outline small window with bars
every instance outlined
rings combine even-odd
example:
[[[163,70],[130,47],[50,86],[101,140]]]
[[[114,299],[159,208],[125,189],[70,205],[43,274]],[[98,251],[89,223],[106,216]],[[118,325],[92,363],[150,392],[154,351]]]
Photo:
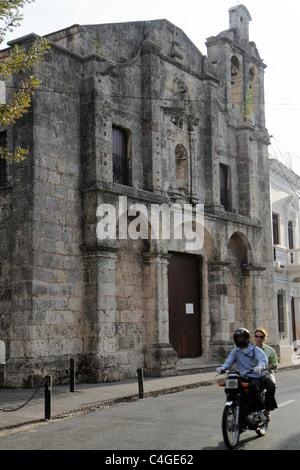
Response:
[[[284,295],[280,293],[280,294],[277,295],[277,303],[278,323],[278,327],[279,333],[285,333],[285,312]]]
[[[273,212],[272,214],[272,218],[273,244],[276,245],[280,243],[279,236],[279,215]]]
[[[220,204],[224,207],[225,211],[229,211],[229,190],[228,185],[229,173],[229,169],[226,165],[222,164],[221,163],[219,167],[220,185]]]
[[[4,187],[7,186],[8,182],[7,177],[7,163],[5,159],[1,158],[0,159],[0,187]],[[5,148],[7,147],[7,143],[6,132],[0,132],[0,147],[4,147]]]
[[[288,223],[288,248],[292,250],[293,248],[294,250],[294,242],[293,227],[293,223],[294,222],[290,221]],[[290,260],[291,264],[293,264],[294,260],[293,253],[292,251],[290,254],[289,252]]]
[[[113,126],[112,131],[112,146],[113,168],[113,182],[124,185],[128,185],[128,140],[126,131],[120,128]]]

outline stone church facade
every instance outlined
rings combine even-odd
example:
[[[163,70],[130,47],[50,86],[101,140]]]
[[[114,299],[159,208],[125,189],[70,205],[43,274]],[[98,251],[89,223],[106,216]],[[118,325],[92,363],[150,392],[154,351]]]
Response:
[[[268,160],[268,133],[265,127],[264,102],[264,65],[254,43],[249,41],[250,14],[243,5],[229,9],[229,29],[207,40],[207,55],[203,55],[181,30],[166,20],[85,26],[76,25],[48,35],[51,50],[33,72],[43,82],[34,95],[30,111],[10,129],[3,130],[0,137],[12,146],[18,144],[29,149],[29,157],[22,163],[3,167],[0,191],[0,322],[0,339],[5,346],[4,382],[6,386],[25,386],[37,376],[52,374],[54,383],[68,381],[69,358],[76,357],[78,380],[94,382],[113,381],[135,376],[136,369],[142,367],[147,376],[177,375],[179,361],[194,357],[200,362],[221,361],[232,346],[232,332],[238,325],[251,329],[262,325],[269,331],[271,341],[276,341]],[[197,208],[202,208],[203,219],[200,228],[204,241],[196,249],[183,237],[151,237],[148,216],[152,208],[186,207],[192,208],[194,218]],[[109,236],[112,225],[100,228],[111,207],[115,209],[115,236]],[[14,41],[25,47],[31,44],[35,36],[31,35]],[[12,93],[16,77],[6,82],[7,94]],[[149,229],[148,236],[138,236],[142,226]],[[198,220],[192,219],[191,226],[196,234]]]

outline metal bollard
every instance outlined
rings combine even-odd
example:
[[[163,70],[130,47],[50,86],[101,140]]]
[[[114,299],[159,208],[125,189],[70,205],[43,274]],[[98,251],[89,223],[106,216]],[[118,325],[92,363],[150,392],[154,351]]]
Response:
[[[70,392],[74,392],[75,390],[75,360],[76,359],[72,358],[70,360]]]
[[[51,412],[52,392],[52,375],[51,377],[50,375],[45,377],[45,419],[47,420],[51,420]]]
[[[138,382],[139,392],[139,398],[142,399],[144,398],[144,394],[143,377],[143,369],[137,369]]]

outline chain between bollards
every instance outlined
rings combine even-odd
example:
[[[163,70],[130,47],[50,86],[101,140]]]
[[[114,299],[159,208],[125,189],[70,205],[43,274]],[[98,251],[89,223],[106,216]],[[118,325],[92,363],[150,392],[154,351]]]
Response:
[[[17,411],[26,406],[29,402],[30,403],[44,384],[44,416],[45,420],[51,420],[52,404],[52,375],[46,375],[42,380],[39,386],[32,395],[26,402],[19,406],[13,409],[6,409],[0,408],[0,412],[9,413]],[[71,358],[70,361],[70,392],[75,392],[75,359]]]
[[[45,383],[45,419],[47,420],[51,420],[52,404],[52,375],[48,375],[44,377]],[[74,392],[75,390],[75,359],[71,357],[70,362],[70,392]]]

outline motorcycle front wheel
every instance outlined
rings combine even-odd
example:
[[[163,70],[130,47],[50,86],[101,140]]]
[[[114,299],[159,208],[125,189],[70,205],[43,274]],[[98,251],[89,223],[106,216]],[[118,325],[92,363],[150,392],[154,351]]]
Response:
[[[237,407],[235,404],[230,406],[225,406],[223,413],[222,420],[222,429],[224,441],[226,445],[229,449],[234,449],[237,445],[239,441],[240,433],[239,425],[237,423],[236,425]]]

